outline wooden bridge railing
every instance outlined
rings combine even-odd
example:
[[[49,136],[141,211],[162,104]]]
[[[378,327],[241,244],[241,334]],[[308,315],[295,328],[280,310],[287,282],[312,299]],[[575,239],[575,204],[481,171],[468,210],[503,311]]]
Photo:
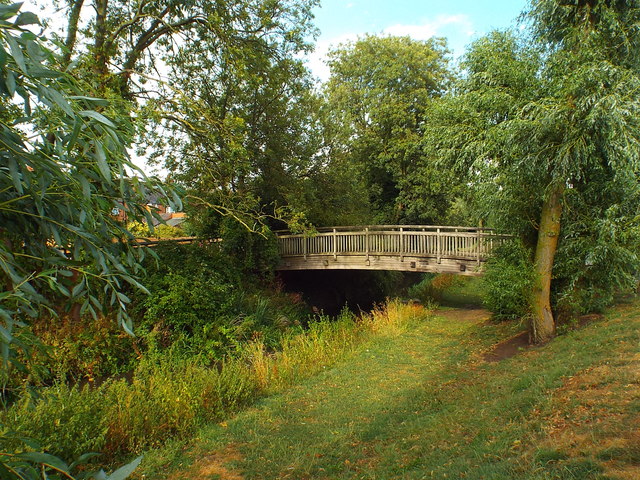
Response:
[[[498,234],[493,229],[441,226],[414,226],[385,225],[379,226],[319,228],[313,235],[277,232],[278,249],[281,257],[280,270],[325,269],[364,269],[414,271],[447,272],[469,274],[478,274],[480,266],[488,257],[493,249],[510,237]],[[219,242],[219,239],[205,240],[194,237],[183,237],[171,239],[136,239],[135,245],[152,247],[161,242],[186,243],[206,243]]]
[[[309,235],[279,233],[278,238],[279,250],[283,259],[292,259],[322,256],[331,257],[337,261],[339,256],[359,256],[369,260],[370,256],[398,257],[401,263],[406,256],[412,259],[433,259],[439,265],[443,260],[464,262],[465,265],[480,264],[486,260],[493,249],[509,236],[496,234],[492,229],[440,226],[405,226],[391,225],[389,226],[343,227],[319,229],[317,234]]]

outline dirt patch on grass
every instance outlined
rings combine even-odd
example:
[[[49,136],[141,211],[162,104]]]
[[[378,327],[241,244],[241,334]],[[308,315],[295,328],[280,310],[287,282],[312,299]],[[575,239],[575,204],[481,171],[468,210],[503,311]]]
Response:
[[[242,456],[234,445],[228,445],[225,449],[202,457],[195,462],[188,470],[171,475],[167,480],[244,480],[243,476],[229,467],[228,464],[242,460]]]
[[[636,480],[640,478],[640,396],[640,353],[628,358],[622,358],[615,364],[607,364],[588,369],[578,375],[568,378],[556,394],[555,411],[548,417],[545,432],[545,440],[543,448],[563,453],[569,459],[579,459],[593,462],[601,467],[606,475],[621,479]]]
[[[495,345],[492,349],[483,355],[483,359],[488,362],[498,362],[505,359],[510,358],[525,350],[530,349],[528,332],[522,332]]]

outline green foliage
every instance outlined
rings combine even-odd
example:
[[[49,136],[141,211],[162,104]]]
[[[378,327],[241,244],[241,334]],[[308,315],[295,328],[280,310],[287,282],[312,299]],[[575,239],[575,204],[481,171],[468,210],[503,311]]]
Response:
[[[205,367],[196,360],[187,360],[167,354],[162,357],[149,357],[141,362],[130,380],[111,381],[94,388],[67,387],[63,384],[41,390],[40,396],[34,398],[26,397],[2,414],[1,422],[22,436],[30,436],[46,451],[64,458],[76,458],[83,452],[103,452],[111,458],[118,454],[125,454],[161,444],[174,437],[185,438],[205,421],[219,420],[255,397],[257,386],[252,373],[243,361],[224,361],[216,368]],[[15,442],[6,446],[15,449],[19,445]]]
[[[127,225],[127,230],[133,235],[137,237],[168,239],[182,237],[186,236],[184,231],[179,227],[162,224],[156,226],[151,229],[146,223],[140,222],[132,222]]]
[[[44,46],[44,40],[25,27],[38,22],[36,15],[19,12],[21,4],[2,7],[0,31],[0,101],[5,112],[16,112],[16,106],[23,111],[9,119],[5,118],[0,133],[1,154],[0,183],[0,281],[6,288],[0,296],[0,339],[3,360],[5,365],[12,353],[8,347],[13,341],[14,328],[21,327],[28,317],[36,318],[44,307],[54,314],[53,304],[95,315],[106,305],[115,310],[118,323],[130,330],[131,326],[126,307],[130,299],[121,291],[126,287],[143,288],[135,279],[144,250],[131,248],[127,241],[132,235],[110,215],[114,207],[124,209],[130,218],[151,220],[150,214],[144,207],[144,197],[149,191],[161,187],[145,177],[134,177],[127,175],[128,170],[140,173],[127,156],[126,148],[130,139],[130,126],[126,117],[106,118],[110,111],[108,102],[86,96],[84,87],[68,73],[55,68],[57,57]]]
[[[142,340],[126,334],[111,318],[102,316],[95,320],[85,317],[79,320],[75,320],[67,316],[57,318],[45,316],[35,321],[30,328],[22,329],[18,338],[21,343],[34,345],[28,351],[16,356],[16,361],[22,363],[24,367],[5,370],[2,376],[2,399],[5,405],[9,405],[27,391],[37,395],[38,387],[49,385],[55,382],[68,382],[73,385],[86,383],[90,385],[99,384],[109,377],[122,375],[132,370],[144,346]]]
[[[28,395],[15,404],[2,415],[2,424],[10,426],[11,430],[24,437],[29,437],[35,440],[43,451],[70,460],[77,458],[88,452],[99,452],[104,448],[107,436],[107,423],[108,415],[103,391],[86,386],[84,388],[68,386],[64,383],[58,383],[54,386],[47,388],[44,395],[33,397]]]
[[[109,386],[106,393],[108,436],[107,451],[112,454],[139,451],[144,448],[161,445],[170,438],[190,436],[203,421],[219,421],[227,413],[235,410],[255,396],[256,386],[249,370],[240,368],[237,362],[223,362],[219,368],[212,369],[201,365],[196,361],[178,359],[169,355],[162,359],[153,359],[140,363],[131,383],[119,381]]]
[[[139,333],[145,338],[149,348],[162,350],[174,344],[185,353],[200,354],[217,359],[230,345],[230,340],[225,334],[225,329],[238,314],[235,307],[241,294],[240,277],[231,260],[220,252],[218,245],[185,245],[163,244],[154,249],[158,259],[149,259],[146,265],[147,275],[145,279],[149,295],[135,295],[133,315],[138,319]]]
[[[521,318],[529,314],[530,297],[533,285],[535,281],[535,276],[528,249],[519,241],[515,240],[506,243],[497,248],[487,263],[483,280],[485,291],[484,304],[499,319]]]
[[[17,447],[10,452],[0,449],[0,471],[3,480],[115,480],[126,480],[140,464],[142,457],[138,457],[129,463],[117,469],[108,475],[101,469],[97,471],[88,471],[86,463],[98,455],[93,453],[84,454],[72,463],[68,464],[63,460],[53,455],[34,450],[40,447],[30,439],[18,436],[12,433],[6,434],[0,432],[0,444],[4,445],[11,444]]]
[[[48,375],[40,375],[40,382],[49,382],[53,378],[64,379],[74,382],[86,380],[90,382],[125,373],[133,367],[135,360],[138,340],[125,333],[108,317],[100,317],[96,322],[85,318],[80,321],[75,321],[69,318],[58,319],[54,318],[40,319],[34,326],[34,330],[46,348],[46,354],[31,360],[34,366],[38,365],[47,369]],[[33,374],[29,380],[36,384]]]
[[[225,217],[222,221],[220,232],[222,251],[231,257],[239,270],[265,276],[272,274],[279,260],[279,256],[276,236],[271,230],[264,226],[257,232],[248,230],[246,226],[233,217]]]
[[[145,282],[150,294],[133,296],[134,307],[132,313],[137,320],[138,332],[148,348],[159,353],[171,348],[178,355],[199,356],[209,361],[219,361],[225,354],[240,350],[242,342],[258,337],[271,347],[278,346],[282,332],[307,313],[302,305],[293,305],[286,296],[276,293],[268,293],[258,280],[261,270],[255,267],[275,246],[239,224],[224,249],[218,242],[200,245],[186,245],[162,244],[155,249],[158,259],[149,259],[146,265],[147,275]],[[254,265],[250,278],[245,275],[250,265]]]
[[[640,64],[637,54],[638,44],[635,26],[640,18],[639,4],[636,0],[627,1],[587,0],[579,2],[560,2],[556,0],[532,0],[526,15],[533,20],[531,27],[536,38],[550,47],[567,51],[581,50],[588,54],[596,50],[604,54],[616,64],[621,64],[637,70]]]
[[[421,223],[442,221],[453,194],[454,178],[435,168],[431,157],[425,155],[421,145],[424,125],[431,103],[447,89],[453,76],[449,69],[446,45],[444,39],[413,40],[408,37],[385,37],[367,36],[357,41],[343,45],[330,53],[331,78],[326,86],[328,105],[327,133],[331,139],[332,157],[342,158],[356,167],[356,178],[361,182],[372,206],[375,221],[386,223]]]
[[[635,93],[640,85],[637,50],[640,45],[637,29],[631,27],[638,15],[638,9],[623,2],[564,2],[533,0],[530,14],[533,37],[518,37],[514,32],[493,32],[471,45],[463,64],[466,74],[449,97],[435,105],[431,118],[433,128],[427,130],[426,147],[448,165],[455,165],[468,179],[476,194],[480,211],[491,226],[519,235],[531,251],[536,244],[546,247],[538,250],[538,266],[545,259],[553,259],[556,252],[546,240],[549,232],[539,232],[543,203],[560,196],[565,213],[556,219],[561,225],[555,270],[551,280],[556,306],[571,311],[598,309],[609,303],[615,290],[628,287],[637,263],[634,220],[637,216],[638,160],[640,156],[640,103]],[[548,292],[538,288],[539,298],[548,298]]]
[[[559,313],[565,319],[591,312],[601,312],[610,304],[617,293],[632,291],[637,285],[636,274],[640,268],[640,233],[638,221],[640,217],[640,184],[634,176],[623,176],[606,169],[590,174],[598,180],[567,191],[566,198],[567,220],[564,227],[562,242],[558,250],[555,268],[556,284],[554,294]]]
[[[220,18],[220,25],[194,25],[193,34],[197,41],[178,44],[163,60],[171,67],[168,84],[158,86],[162,96],[146,106],[163,111],[154,117],[161,127],[147,131],[153,160],[171,171],[173,179],[190,189],[191,217],[197,225],[202,215],[206,220],[212,210],[221,215],[244,215],[251,218],[250,226],[256,218],[289,216],[285,206],[295,213],[302,210],[298,195],[309,174],[323,168],[320,154],[322,138],[317,118],[321,99],[314,93],[311,75],[298,56],[310,49],[309,39],[313,34],[311,8],[318,3],[314,0],[277,0],[266,3],[262,0],[252,0],[233,4],[204,2],[199,8],[207,11],[206,18]]]
[[[225,328],[236,302],[234,285],[225,281],[214,270],[206,276],[202,274],[195,278],[181,273],[172,273],[151,279],[149,283],[152,293],[144,302],[145,312],[141,327],[150,329],[157,336],[167,329],[171,336],[167,343],[179,342],[188,350],[219,357],[221,351],[228,346],[229,339],[225,338]]]
[[[454,91],[434,103],[429,124],[424,137],[425,148],[445,165],[454,167],[457,173],[468,181],[472,204],[486,224],[508,233],[529,236],[540,212],[543,167],[533,161],[521,161],[523,154],[518,148],[527,148],[529,142],[516,141],[510,128],[522,125],[517,119],[527,104],[541,96],[542,90],[537,73],[541,66],[540,53],[520,39],[512,31],[491,33],[473,43],[465,55],[463,66],[468,74],[460,79]]]

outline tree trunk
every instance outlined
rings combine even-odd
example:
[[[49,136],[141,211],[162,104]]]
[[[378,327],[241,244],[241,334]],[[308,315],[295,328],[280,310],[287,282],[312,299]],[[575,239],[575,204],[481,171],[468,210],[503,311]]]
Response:
[[[80,15],[84,2],[84,0],[74,0],[70,6],[69,17],[67,29],[67,36],[65,42],[65,50],[63,54],[62,63],[63,67],[68,67],[71,61],[71,58],[74,51],[77,38],[78,26]]]
[[[95,0],[95,11],[96,11],[94,35],[95,35],[93,48],[95,59],[94,58],[95,64],[94,68],[98,77],[103,80],[108,73],[108,58],[107,53],[105,50],[106,44],[107,28],[106,24],[107,20],[108,0]]]
[[[535,344],[547,341],[555,335],[555,323],[551,309],[550,292],[553,265],[560,231],[564,186],[555,186],[545,199],[543,203],[535,255],[535,262],[536,282],[532,294],[532,316],[530,324],[530,342]]]

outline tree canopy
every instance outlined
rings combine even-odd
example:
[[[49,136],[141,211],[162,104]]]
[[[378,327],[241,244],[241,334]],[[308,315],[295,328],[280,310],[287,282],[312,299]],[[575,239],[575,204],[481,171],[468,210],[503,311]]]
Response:
[[[454,76],[449,64],[446,42],[442,39],[419,41],[404,37],[385,37],[368,36],[342,46],[330,53],[328,64],[331,68],[331,76],[326,86],[326,94],[333,126],[332,155],[343,157],[355,165],[368,193],[375,221],[391,223],[408,222],[434,222],[443,217],[452,198],[450,176],[440,174],[422,148],[421,139],[428,121],[428,112],[433,99],[440,97],[448,88]]]
[[[578,2],[534,1],[529,14],[533,31],[532,39],[519,39],[510,32],[495,32],[473,43],[465,59],[466,75],[451,96],[439,106],[436,127],[427,138],[428,145],[449,163],[453,163],[486,192],[489,208],[500,213],[514,231],[529,239],[533,246],[537,280],[532,297],[531,335],[534,342],[544,341],[554,334],[555,326],[551,304],[553,269],[559,240],[562,252],[573,251],[584,238],[604,235],[613,242],[607,253],[584,249],[568,283],[575,287],[587,278],[596,258],[601,268],[608,261],[606,277],[618,283],[629,282],[638,262],[628,233],[622,233],[637,213],[637,180],[640,132],[638,125],[638,87],[637,52],[636,6],[613,1]],[[584,216],[596,212],[606,217],[621,215],[613,223],[605,222],[613,235],[606,235],[598,222],[584,222]]]

